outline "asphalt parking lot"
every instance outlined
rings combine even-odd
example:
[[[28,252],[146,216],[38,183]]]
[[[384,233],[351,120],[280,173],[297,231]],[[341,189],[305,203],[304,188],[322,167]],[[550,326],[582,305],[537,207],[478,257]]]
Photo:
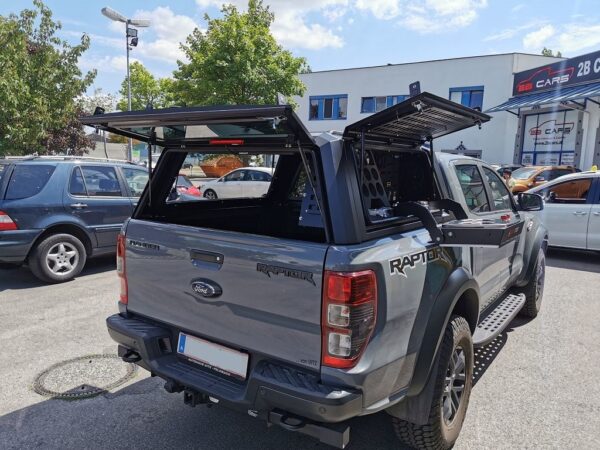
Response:
[[[117,286],[113,257],[91,262],[78,279],[64,285],[43,286],[24,269],[0,272],[0,448],[206,448],[282,449],[328,448],[309,438],[293,434],[219,407],[208,408],[200,406],[193,409],[183,405],[181,394],[167,394],[162,388],[162,382],[141,370],[128,383],[95,398],[68,401],[44,398],[33,391],[32,384],[37,374],[55,363],[80,356],[116,352],[105,328],[104,319],[116,310]],[[551,250],[549,254],[544,302],[541,315],[529,323],[517,318],[508,331],[478,353],[475,384],[462,433],[455,449],[507,448],[600,448],[600,326],[600,253]],[[352,420],[351,449],[398,449],[387,415],[382,414]]]

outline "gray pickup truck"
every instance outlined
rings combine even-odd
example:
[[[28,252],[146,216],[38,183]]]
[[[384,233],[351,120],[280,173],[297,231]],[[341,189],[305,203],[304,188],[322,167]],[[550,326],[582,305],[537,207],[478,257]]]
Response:
[[[472,386],[475,347],[492,341],[519,312],[532,318],[539,312],[543,289],[547,231],[530,212],[544,207],[540,196],[526,193],[514,199],[494,170],[479,160],[432,151],[435,138],[488,121],[491,117],[428,93],[423,93],[346,127],[345,132],[310,135],[289,106],[184,108],[104,114],[83,118],[82,123],[165,148],[131,219],[125,223],[118,241],[117,268],[121,283],[119,313],[106,319],[110,335],[118,344],[118,355],[164,379],[167,392],[182,393],[186,405],[219,404],[342,449],[349,443],[349,419],[386,410],[401,441],[415,448],[446,449],[454,445],[463,424]],[[240,173],[229,188],[238,195],[187,202],[169,202],[169,191],[188,153],[237,154],[245,163],[275,169],[266,194],[255,195]]]

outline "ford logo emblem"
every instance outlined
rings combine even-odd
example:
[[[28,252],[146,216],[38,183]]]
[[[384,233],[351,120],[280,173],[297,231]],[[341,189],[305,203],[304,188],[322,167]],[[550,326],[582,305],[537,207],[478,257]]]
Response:
[[[212,298],[220,296],[222,294],[222,290],[220,286],[212,281],[206,280],[194,280],[191,284],[192,289],[195,293],[207,298]]]

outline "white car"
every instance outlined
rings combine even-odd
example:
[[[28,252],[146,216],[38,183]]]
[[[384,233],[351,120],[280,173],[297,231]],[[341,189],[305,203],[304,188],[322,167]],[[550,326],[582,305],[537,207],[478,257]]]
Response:
[[[271,182],[274,169],[263,167],[243,167],[232,171],[220,178],[202,184],[200,188],[205,199],[242,198],[256,198],[264,196],[267,192]]]
[[[536,212],[549,231],[549,245],[554,246],[593,250],[600,250],[600,172],[581,172],[562,176],[552,181],[530,190],[528,192],[540,194],[546,202],[543,211]]]

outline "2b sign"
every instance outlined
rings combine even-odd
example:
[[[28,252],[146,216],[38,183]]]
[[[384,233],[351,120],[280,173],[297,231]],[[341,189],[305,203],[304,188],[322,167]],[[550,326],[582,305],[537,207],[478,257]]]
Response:
[[[600,73],[600,56],[593,61],[589,60],[578,63],[578,68],[577,77],[583,77],[589,75],[592,71],[597,74]]]
[[[596,52],[578,57],[522,72],[515,74],[514,78],[513,95],[528,94],[533,92],[576,84],[600,80],[600,52]]]

